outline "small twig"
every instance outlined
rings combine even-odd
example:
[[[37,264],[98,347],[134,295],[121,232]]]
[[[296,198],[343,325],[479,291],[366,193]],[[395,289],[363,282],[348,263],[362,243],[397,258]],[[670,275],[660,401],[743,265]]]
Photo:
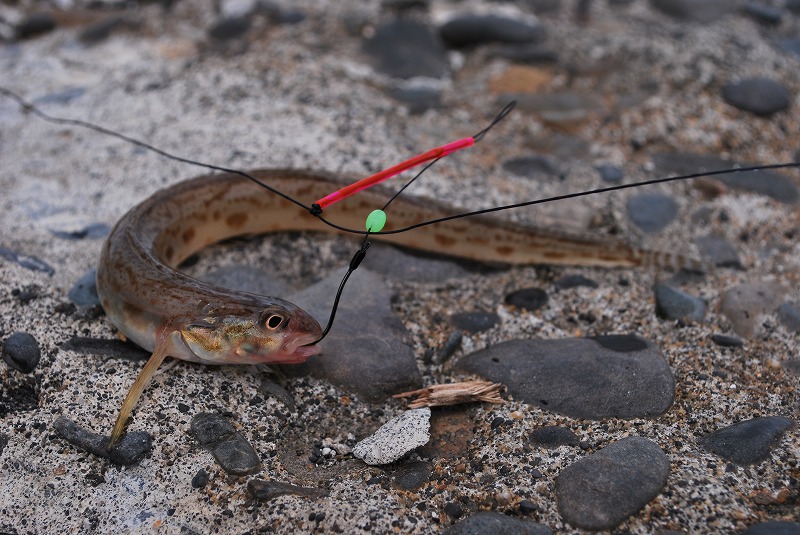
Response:
[[[487,381],[476,380],[456,383],[434,385],[424,388],[394,395],[393,398],[400,398],[417,397],[408,405],[408,409],[436,406],[446,406],[479,401],[494,403],[501,403],[505,402],[500,396],[503,385],[499,383],[494,383]]]

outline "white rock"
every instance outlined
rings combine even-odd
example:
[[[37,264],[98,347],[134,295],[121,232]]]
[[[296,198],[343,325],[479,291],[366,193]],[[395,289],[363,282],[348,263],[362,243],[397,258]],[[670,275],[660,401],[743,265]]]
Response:
[[[387,422],[372,435],[364,439],[355,445],[353,449],[353,455],[370,465],[381,465],[393,462],[414,449],[427,443],[430,438],[430,408],[426,407],[419,409],[409,410]]]

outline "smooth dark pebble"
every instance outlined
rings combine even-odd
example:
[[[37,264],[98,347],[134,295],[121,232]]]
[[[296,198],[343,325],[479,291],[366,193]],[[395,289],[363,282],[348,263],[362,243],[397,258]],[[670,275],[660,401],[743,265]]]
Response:
[[[236,475],[244,475],[257,471],[260,466],[260,460],[256,452],[245,438],[236,431],[232,423],[220,415],[213,413],[200,413],[192,417],[191,424],[192,433],[199,442],[210,451],[218,463],[226,472]]]
[[[713,234],[695,239],[695,243],[702,258],[714,265],[720,267],[725,267],[739,269],[744,269],[735,246],[723,236]]]
[[[455,502],[448,502],[444,507],[444,512],[451,518],[456,519],[461,517],[464,512],[462,507],[459,503]]]
[[[79,306],[91,306],[100,304],[100,300],[97,292],[96,281],[96,269],[91,269],[82,276],[73,286],[69,291],[67,295],[71,302]]]
[[[488,330],[498,324],[500,320],[499,315],[493,312],[485,312],[478,311],[474,312],[465,312],[452,314],[449,319],[452,326],[471,333],[476,333]]]
[[[451,333],[448,338],[442,346],[437,352],[436,357],[436,363],[442,363],[448,360],[460,347],[463,339],[463,335],[460,331],[456,331]]]
[[[268,377],[263,377],[259,387],[259,391],[267,396],[276,399],[292,411],[295,411],[296,405],[293,396],[286,388]]]
[[[276,24],[296,24],[302,22],[307,18],[307,14],[300,9],[292,8],[285,8],[273,2],[265,0],[258,1],[258,9],[268,17],[270,21]]]
[[[280,496],[289,495],[293,495],[314,498],[318,498],[328,495],[324,489],[303,487],[277,481],[254,478],[247,482],[247,491],[249,496],[258,501],[263,502],[269,501]]]
[[[33,285],[20,289],[16,289],[12,290],[12,294],[20,303],[24,305],[37,298],[39,295],[40,287]]]
[[[557,164],[545,156],[532,155],[512,158],[503,162],[503,169],[515,175],[530,178],[534,178],[538,176],[558,176],[562,173]]]
[[[595,166],[595,168],[600,175],[601,179],[605,182],[616,184],[621,182],[624,177],[622,169],[614,165],[606,164]]]
[[[800,37],[781,37],[776,39],[775,40],[775,46],[782,51],[786,53],[795,55],[796,56],[800,56]]]
[[[49,229],[49,231],[56,237],[67,240],[97,239],[106,237],[111,230],[110,226],[104,223],[91,223],[79,229],[66,231],[67,230]]]
[[[391,299],[392,293],[382,277],[362,267],[356,277],[352,277],[343,295],[349,306],[339,309],[336,318],[336,326],[325,339],[323,355],[314,355],[304,363],[280,368],[287,375],[293,377],[312,376],[325,379],[368,402],[383,401],[393,394],[421,388],[422,380],[414,352],[406,343],[411,337],[402,322],[392,311]],[[333,299],[341,280],[341,272],[335,272],[330,276],[300,292],[291,295],[287,298],[324,323],[329,316]]]
[[[24,332],[15,332],[5,339],[2,348],[2,356],[5,363],[9,366],[22,373],[26,374],[30,373],[35,369],[39,362],[41,357],[41,352],[37,340],[31,334]]]
[[[17,37],[21,39],[29,38],[49,32],[56,28],[56,23],[52,16],[46,13],[34,13],[23,19],[17,27],[16,32]]]
[[[654,285],[653,290],[655,298],[656,313],[659,318],[671,320],[686,319],[692,321],[699,322],[703,320],[706,310],[706,303],[701,299],[663,283],[659,282]]]
[[[9,249],[0,246],[0,257],[11,262],[14,262],[29,270],[43,272],[49,275],[55,274],[55,270],[45,262],[36,257],[23,255],[17,253]]]
[[[519,512],[525,515],[533,514],[539,510],[535,503],[527,499],[522,499],[518,504]]]
[[[105,40],[111,35],[113,31],[122,25],[126,18],[122,16],[112,16],[86,26],[79,34],[78,39],[83,43],[89,45],[95,44]]]
[[[492,381],[503,383],[515,400],[537,405],[547,410],[577,418],[595,419],[655,417],[667,411],[673,402],[675,383],[671,370],[656,346],[650,342],[633,335],[610,335],[594,338],[512,340],[494,345],[460,358],[456,364],[457,369],[480,375]]]
[[[389,76],[400,78],[424,77],[441,78],[450,70],[445,48],[438,35],[431,30],[427,25],[410,20],[398,19],[377,27],[373,36],[364,41],[362,49],[369,57],[375,69]]]
[[[733,336],[721,334],[715,334],[711,336],[712,341],[716,344],[723,347],[741,347],[745,344],[740,338]]]
[[[191,480],[191,484],[192,488],[201,488],[206,486],[209,481],[209,475],[206,470],[201,468],[195,475]]]
[[[209,28],[208,33],[210,37],[219,41],[225,41],[237,38],[245,34],[251,28],[251,20],[247,17],[234,17],[221,20],[215,23]]]
[[[499,534],[508,535],[552,535],[553,531],[547,526],[541,524],[492,511],[481,511],[458,522],[443,531],[443,535],[495,535]]]
[[[447,44],[452,47],[461,47],[478,45],[491,42],[510,43],[529,43],[541,41],[545,36],[545,32],[541,25],[517,19],[490,14],[486,15],[467,14],[455,17],[442,25],[439,30],[442,37]]]
[[[771,26],[775,26],[781,23],[783,15],[783,11],[779,8],[756,2],[747,2],[744,6],[743,11],[753,19],[762,24]]]
[[[786,88],[776,81],[765,78],[751,78],[726,84],[722,89],[723,99],[729,104],[739,109],[761,116],[768,116],[788,108],[790,101],[790,95]]]
[[[395,486],[403,490],[412,491],[420,488],[429,481],[433,470],[433,465],[425,461],[414,461],[402,464],[392,475],[392,481]]]
[[[82,354],[118,358],[135,361],[148,359],[151,353],[141,348],[130,342],[124,342],[118,339],[111,339],[74,336],[68,340],[59,344],[59,348]]]
[[[546,292],[539,288],[526,288],[512,292],[506,296],[504,302],[509,305],[514,306],[529,311],[535,311],[545,306],[549,300]]]
[[[800,303],[784,303],[777,310],[779,321],[789,330],[796,333],[800,333]]]
[[[599,286],[597,282],[582,275],[578,274],[571,275],[567,275],[558,279],[553,283],[556,288],[563,290],[581,287],[596,288]]]
[[[666,14],[681,20],[703,23],[709,23],[720,18],[736,9],[736,3],[728,0],[651,0],[651,5]]]
[[[117,464],[130,465],[138,463],[152,448],[152,438],[147,432],[128,432],[123,435],[115,447],[109,452],[107,447],[111,437],[97,434],[83,428],[68,418],[61,416],[54,422],[53,426],[57,434],[76,447],[100,457],[106,458]]]
[[[780,416],[760,417],[740,422],[718,430],[698,439],[698,443],[705,449],[725,459],[741,465],[749,465],[759,463],[767,459],[772,449],[777,446],[784,434],[788,431],[796,427],[795,422],[788,418]]]
[[[740,535],[800,535],[800,523],[785,521],[768,521],[755,524],[742,531]]]
[[[657,444],[643,437],[631,437],[623,439],[577,461],[559,472],[555,487],[558,509],[564,520],[579,528],[598,530],[613,528],[638,511],[659,494],[667,480],[670,468],[669,459]]]
[[[434,87],[394,87],[389,90],[389,95],[396,100],[405,104],[411,114],[419,114],[431,109],[436,109],[441,107],[441,89]]]
[[[678,205],[671,196],[655,192],[649,192],[636,195],[630,198],[626,204],[627,213],[629,218],[638,228],[647,233],[655,233],[664,229],[674,220],[678,213]]]
[[[534,430],[530,435],[530,439],[531,443],[551,448],[559,447],[564,445],[569,446],[578,446],[580,441],[578,436],[574,432],[568,428],[559,426],[546,426]]]

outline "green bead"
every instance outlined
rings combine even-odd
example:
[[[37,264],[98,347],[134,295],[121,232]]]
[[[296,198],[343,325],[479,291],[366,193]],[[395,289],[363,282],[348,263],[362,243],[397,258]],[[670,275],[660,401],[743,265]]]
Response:
[[[372,232],[380,232],[383,228],[386,222],[387,217],[384,211],[379,209],[371,212],[366,220],[366,227],[367,231]]]

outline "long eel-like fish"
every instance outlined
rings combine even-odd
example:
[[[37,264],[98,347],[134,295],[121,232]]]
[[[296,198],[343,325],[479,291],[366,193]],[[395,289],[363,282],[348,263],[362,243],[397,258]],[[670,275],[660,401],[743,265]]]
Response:
[[[285,300],[225,289],[192,278],[175,270],[183,260],[208,245],[233,236],[292,230],[332,230],[307,211],[237,174],[217,174],[191,179],[159,191],[128,212],[113,229],[103,247],[97,271],[97,289],[107,316],[120,332],[152,354],[127,395],[113,429],[109,447],[113,447],[122,434],[126,420],[151,377],[166,356],[202,363],[225,364],[259,363],[274,364],[302,362],[320,350],[314,343],[322,333],[317,321],[301,309]],[[625,244],[586,237],[572,236],[553,230],[505,223],[501,220],[483,216],[449,221],[416,231],[379,237],[413,248],[470,259],[517,264],[541,264],[621,266],[693,264],[679,255],[642,250]],[[341,187],[343,182],[324,172],[271,169],[250,172],[253,176],[308,204]],[[447,215],[455,212],[434,201],[402,196],[391,205],[389,231]],[[328,216],[337,223],[352,228],[362,228],[366,215],[388,198],[366,190],[332,207]]]

